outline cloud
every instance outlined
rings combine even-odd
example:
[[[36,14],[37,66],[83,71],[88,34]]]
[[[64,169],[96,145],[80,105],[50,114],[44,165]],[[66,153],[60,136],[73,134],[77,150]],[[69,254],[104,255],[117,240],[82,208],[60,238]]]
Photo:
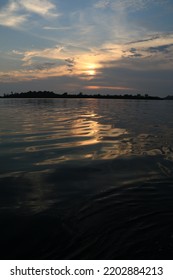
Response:
[[[169,48],[173,47],[173,44],[166,44],[168,45],[163,45],[155,47],[152,47],[148,48],[148,51],[152,53],[156,53],[160,52],[165,53],[170,53],[168,52],[173,50]]]
[[[28,20],[29,16],[33,13],[37,14],[43,17],[53,17],[58,16],[58,14],[54,12],[56,11],[56,6],[51,2],[47,0],[24,0],[26,1],[20,0],[12,0],[7,3],[7,5],[2,8],[0,12],[0,25],[6,26],[14,28],[18,28],[19,27]]]
[[[157,35],[159,34],[155,35],[151,35],[147,38],[143,39],[141,39],[134,41],[128,42],[128,44],[132,44],[141,43],[145,42],[152,41],[161,37],[163,36],[161,35]]]
[[[164,33],[162,34],[152,35],[148,37],[141,40],[130,42],[124,45],[123,56],[124,57],[130,58],[134,57],[135,58],[140,57],[145,58],[146,62],[149,57],[150,60],[154,59],[163,62],[163,59],[166,65],[169,65],[167,59],[170,59],[173,54],[173,34],[170,34]]]
[[[126,90],[124,91],[130,90],[134,91],[136,89],[127,87],[119,86],[104,86],[98,85],[94,85],[92,86],[85,86],[86,89],[94,90],[101,89],[117,90]]]
[[[47,0],[28,0],[22,1],[24,0],[19,0],[17,1],[20,6],[26,10],[30,12],[35,13],[37,14],[45,17],[50,16],[57,16],[57,14],[53,11],[56,10],[56,6],[51,2]]]
[[[127,45],[130,44],[134,46],[135,46],[139,45],[144,47],[155,46],[159,46],[167,44],[171,44],[173,41],[173,33],[162,33],[158,34],[148,35],[147,38],[141,39],[127,43]]]
[[[28,81],[38,80],[47,79],[53,77],[61,77],[66,75],[66,67],[62,65],[63,66],[60,66],[48,65],[47,62],[45,66],[44,62],[42,65],[36,65],[32,67],[20,70],[10,71],[7,72],[9,73],[0,72],[0,82],[3,83],[10,83],[15,82],[15,83],[19,82]]]
[[[63,45],[57,45],[51,48],[41,49],[30,50],[22,52],[21,51],[13,50],[12,53],[15,57],[20,57],[20,59],[23,63],[22,65],[28,67],[26,66],[31,66],[37,64],[41,59],[41,61],[46,59],[47,60],[58,62],[59,64],[64,65],[67,67],[68,71],[72,71],[74,67],[77,69],[84,67],[80,65],[91,64],[96,57],[95,56],[90,49],[85,48],[77,46],[70,44],[65,45],[61,44]],[[88,57],[91,56],[93,57]],[[87,62],[90,61],[92,62]]]
[[[1,75],[0,80],[4,82],[32,80],[37,79],[46,79],[52,77],[77,77],[79,84],[83,81],[90,82],[89,86],[95,86],[110,87],[119,87],[127,89],[129,88],[128,83],[125,82],[126,76],[131,76],[128,74],[132,71],[138,71],[142,73],[149,71],[160,71],[164,69],[168,70],[172,70],[173,44],[173,34],[164,34],[154,34],[135,41],[129,41],[129,43],[104,43],[97,47],[86,48],[71,43],[56,45],[51,48],[39,49],[35,49],[24,51],[13,50],[11,54],[16,59],[20,60],[21,64],[20,70],[12,71],[8,73],[4,71]],[[114,79],[121,76],[121,69],[123,69],[123,73],[128,72],[119,82],[118,84],[114,84]],[[103,84],[99,83],[103,80]]]
[[[49,26],[44,26],[43,29],[46,30],[63,30],[61,31],[67,30],[71,30],[72,28],[72,26],[67,26],[55,27],[51,26],[53,27]]]
[[[27,66],[32,64],[33,60],[33,59],[44,58],[52,60],[56,60],[61,59],[61,57],[60,53],[63,49],[63,47],[58,45],[53,48],[46,48],[46,49],[26,51],[22,53],[20,52],[15,51],[16,54],[21,55],[21,53],[23,57],[22,60],[24,62],[23,66]],[[14,49],[13,52],[14,54]]]
[[[151,5],[156,4],[167,4],[167,1],[159,0],[122,0],[101,0],[94,4],[95,9],[96,8],[103,9],[109,8],[115,11],[126,10],[133,12],[144,9],[149,8]]]
[[[32,70],[33,69],[42,71],[43,70],[48,70],[55,67],[56,65],[56,63],[52,62],[43,62],[45,63],[33,64],[29,67],[27,68]]]
[[[99,9],[109,8],[111,5],[111,1],[109,0],[102,0],[100,1],[99,1],[96,3],[94,5],[95,8],[101,8]]]
[[[27,20],[27,14],[21,15],[18,14],[19,7],[17,3],[18,2],[9,2],[6,6],[1,9],[0,14],[0,25],[11,27],[15,27],[14,28],[19,26]]]
[[[73,72],[73,69],[76,63],[75,58],[68,58],[64,60],[67,62],[67,68],[69,72]]]

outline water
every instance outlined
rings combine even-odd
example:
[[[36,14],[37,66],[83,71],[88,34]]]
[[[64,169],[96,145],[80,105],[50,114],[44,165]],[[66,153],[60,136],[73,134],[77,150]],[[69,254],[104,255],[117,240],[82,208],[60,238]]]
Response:
[[[173,106],[173,102],[169,101],[75,99],[0,99],[0,233],[1,259],[173,259]]]

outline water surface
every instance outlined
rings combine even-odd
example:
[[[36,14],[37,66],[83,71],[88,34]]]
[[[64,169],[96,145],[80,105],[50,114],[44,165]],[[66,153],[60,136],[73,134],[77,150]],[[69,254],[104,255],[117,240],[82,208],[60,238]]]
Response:
[[[60,99],[0,99],[0,190],[1,258],[22,259],[74,259],[166,259],[173,258],[173,144],[173,102],[169,101],[139,100]]]

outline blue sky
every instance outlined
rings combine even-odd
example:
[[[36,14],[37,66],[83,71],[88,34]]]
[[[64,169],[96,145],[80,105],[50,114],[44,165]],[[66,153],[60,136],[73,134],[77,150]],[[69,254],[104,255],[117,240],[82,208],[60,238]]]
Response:
[[[39,90],[52,90],[58,93],[68,92],[72,93],[81,91],[86,93],[133,94],[137,93],[164,96],[173,94],[173,0],[90,0],[86,1],[80,0],[24,0],[1,0],[0,7],[0,32],[1,36],[0,51],[0,94],[18,91]]]

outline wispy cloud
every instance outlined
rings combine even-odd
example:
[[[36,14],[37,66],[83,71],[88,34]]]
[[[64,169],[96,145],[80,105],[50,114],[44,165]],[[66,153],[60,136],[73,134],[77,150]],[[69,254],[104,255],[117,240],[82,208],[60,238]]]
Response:
[[[38,66],[28,69],[19,70],[13,71],[8,71],[8,73],[0,72],[0,82],[3,83],[7,83],[16,82],[14,83],[25,81],[39,80],[43,79],[47,79],[51,77],[56,77],[65,76],[66,74],[66,67],[64,66],[59,66],[55,67],[52,65],[46,65],[46,68],[44,64],[43,63],[43,68],[41,65],[37,67]]]
[[[121,86],[123,87],[119,86],[104,86],[98,85],[95,85],[91,86],[85,86],[86,89],[95,90],[102,89],[117,90],[123,90],[127,91],[127,90],[129,91],[130,90],[134,91],[136,89],[132,88],[126,87]]]
[[[127,57],[138,57],[148,58],[151,60],[158,59],[162,63],[164,62],[165,65],[170,65],[169,61],[168,60],[172,57],[173,53],[173,34],[166,34],[162,33],[164,34],[154,35],[149,37],[145,39],[134,42],[132,42],[126,45],[126,49],[123,54]]]
[[[142,85],[142,76],[147,84],[147,79],[151,77],[146,73],[171,72],[173,63],[173,41],[171,9],[169,10],[172,0],[100,0],[78,1],[66,0],[62,1],[48,0],[3,0],[0,6],[0,25],[12,28],[22,29],[22,32],[10,31],[7,32],[8,39],[1,42],[1,51],[0,55],[1,61],[0,81],[7,84],[13,82],[29,81],[28,85],[39,84],[45,84],[52,80],[59,81],[66,86],[66,80],[83,86],[86,90],[101,91],[101,92],[115,90],[130,90],[135,88],[136,78],[140,76],[140,82]],[[1,28],[4,33],[6,31]],[[34,80],[38,82],[30,82]]]
[[[19,8],[19,6],[17,2],[12,2],[11,0],[6,6],[1,9],[0,14],[0,25],[11,27],[17,27],[19,26],[27,20],[28,15],[26,14],[21,14],[23,15],[18,14]]]
[[[172,52],[173,44],[165,44],[167,45],[163,45],[155,47],[149,47],[148,50],[149,52],[154,53],[166,53],[166,54],[170,52],[171,50]]]
[[[61,31],[66,30],[70,30],[73,28],[70,26],[62,26],[58,27],[50,26],[44,26],[43,29],[46,30],[63,30]]]
[[[148,37],[134,41],[127,43],[127,45],[133,45],[134,47],[136,46],[145,47],[150,47],[161,46],[167,44],[172,44],[173,42],[173,33],[162,33],[158,34],[148,35]]]
[[[30,70],[41,70],[39,71],[45,70],[49,70],[55,67],[56,65],[56,63],[54,62],[45,62],[41,63],[33,64],[27,68]]]
[[[101,0],[94,4],[95,9],[96,8],[103,9],[107,9],[109,8],[113,10],[127,10],[133,12],[140,10],[145,9],[149,7],[154,4],[165,4],[169,1],[165,0],[128,0],[107,0]]]
[[[108,74],[111,69],[129,69],[145,71],[153,69],[161,70],[166,69],[172,69],[173,41],[173,34],[162,34],[158,35],[153,35],[134,42],[130,42],[126,44],[105,43],[99,47],[87,49],[73,45],[57,45],[51,48],[39,49],[24,51],[13,50],[12,53],[14,57],[20,59],[21,63],[21,70],[11,72],[11,77],[13,76],[19,79],[39,79],[44,77],[69,76],[78,77],[79,80],[84,80],[103,79],[103,77],[108,78]],[[3,76],[9,73],[3,73],[2,76],[5,81],[7,76]]]
[[[76,63],[75,58],[69,58],[65,59],[65,60],[67,64],[67,68],[69,72],[73,72],[73,70],[75,66]]]
[[[24,0],[18,0],[17,2],[21,7],[30,12],[35,13],[42,16],[46,17],[51,16],[49,17],[56,16],[57,16],[57,13],[53,12],[56,11],[56,7],[55,4],[54,4],[48,0],[28,0],[22,1]]]
[[[101,0],[97,2],[94,4],[95,9],[96,8],[101,8],[99,9],[109,8],[111,5],[111,1],[109,0]]]
[[[18,0],[11,0],[1,9],[0,14],[0,25],[6,26],[14,28],[20,27],[24,22],[26,22],[30,15],[33,13],[43,17],[54,17],[59,15],[56,11],[56,6],[51,1],[47,0],[24,0],[26,1]]]
[[[27,65],[31,65],[34,58],[44,58],[48,59],[55,60],[59,59],[61,57],[60,53],[63,49],[63,46],[58,46],[58,45],[53,48],[49,48],[37,50],[26,51],[22,53],[23,56],[22,61],[25,63],[22,65],[26,66]],[[21,55],[21,52],[17,53],[15,50],[16,54],[17,54]]]

